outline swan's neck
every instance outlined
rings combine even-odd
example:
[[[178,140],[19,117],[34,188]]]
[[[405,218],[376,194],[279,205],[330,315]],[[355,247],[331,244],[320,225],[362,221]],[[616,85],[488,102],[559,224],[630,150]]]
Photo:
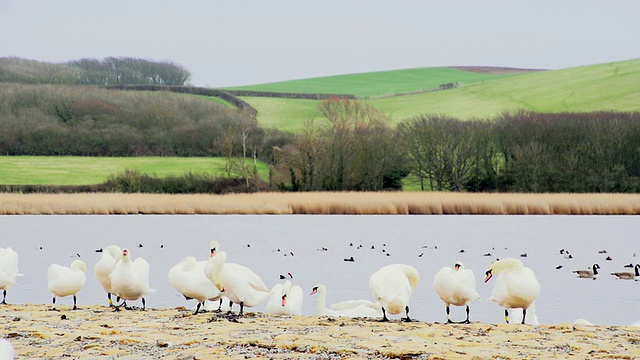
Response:
[[[316,314],[319,315],[324,315],[326,311],[326,298],[327,294],[326,293],[326,289],[319,289],[317,293],[318,297],[317,307]]]

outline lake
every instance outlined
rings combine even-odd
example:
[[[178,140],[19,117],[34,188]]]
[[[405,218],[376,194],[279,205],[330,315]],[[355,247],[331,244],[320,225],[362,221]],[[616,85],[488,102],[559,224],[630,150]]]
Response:
[[[630,325],[640,319],[640,282],[614,279],[609,272],[627,270],[622,265],[639,262],[640,242],[636,237],[640,228],[640,216],[435,216],[245,215],[127,215],[25,216],[0,216],[0,247],[11,247],[20,254],[19,269],[22,275],[8,292],[7,303],[52,303],[47,289],[46,270],[51,263],[68,265],[79,256],[87,265],[87,283],[78,296],[78,306],[107,303],[106,295],[92,272],[100,256],[95,250],[113,244],[129,249],[133,258],[141,256],[151,264],[151,287],[158,290],[146,297],[148,307],[158,308],[195,305],[195,300],[187,301],[168,284],[167,272],[185,256],[193,256],[200,260],[208,259],[210,240],[217,240],[229,256],[228,261],[248,266],[258,274],[270,288],[280,281],[278,275],[292,272],[295,284],[300,285],[305,293],[303,315],[314,315],[317,298],[308,295],[315,284],[322,283],[328,287],[327,305],[349,299],[373,299],[368,286],[369,276],[382,266],[394,263],[406,263],[417,268],[422,278],[412,297],[410,316],[415,319],[429,322],[446,321],[444,306],[431,286],[435,272],[460,260],[475,273],[478,291],[482,298],[471,305],[471,320],[492,323],[503,323],[503,310],[495,303],[487,301],[495,282],[483,283],[485,270],[495,258],[516,257],[535,272],[543,290],[536,304],[536,314],[542,324],[571,323],[580,317],[600,325]],[[597,280],[575,278],[572,270],[587,268],[597,262],[602,273]],[[464,319],[464,308],[452,307],[452,317],[455,322]],[[57,298],[58,309],[68,309],[73,301],[69,298]],[[569,259],[560,253],[560,249],[567,249],[573,258]],[[262,305],[247,311],[263,311]],[[343,261],[352,256],[355,262]],[[129,304],[140,306],[140,300]]]

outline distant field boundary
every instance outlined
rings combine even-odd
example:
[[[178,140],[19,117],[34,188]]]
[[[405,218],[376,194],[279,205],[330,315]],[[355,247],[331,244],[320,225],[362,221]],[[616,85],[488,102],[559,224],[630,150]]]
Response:
[[[269,97],[276,98],[295,99],[318,100],[323,100],[336,97],[341,98],[356,99],[356,96],[351,94],[335,94],[313,93],[289,93],[279,92],[265,91],[243,90],[226,90],[224,91],[236,96],[251,97]]]
[[[269,193],[210,195],[187,195],[96,193],[70,194],[14,194],[0,193],[0,215],[80,215],[141,214],[289,214],[394,215],[640,215],[640,194],[512,194],[442,193],[436,192],[414,193],[395,192],[377,193],[349,192],[310,192],[306,193]]]
[[[141,91],[167,91],[171,92],[216,97],[220,98],[230,103],[240,110],[248,112],[251,116],[256,117],[257,115],[257,110],[251,106],[251,105],[230,92],[221,90],[199,87],[170,85],[111,85],[103,87],[112,90]]]

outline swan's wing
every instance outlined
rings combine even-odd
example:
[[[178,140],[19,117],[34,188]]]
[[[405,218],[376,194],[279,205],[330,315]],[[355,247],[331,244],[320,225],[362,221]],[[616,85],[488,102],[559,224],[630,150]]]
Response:
[[[149,278],[150,268],[150,266],[148,262],[144,259],[139,257],[133,262],[133,266],[134,270],[137,275],[147,279]]]
[[[251,287],[257,291],[264,292],[270,292],[271,290],[267,287],[259,276],[251,271],[250,270],[249,277],[249,283]]]

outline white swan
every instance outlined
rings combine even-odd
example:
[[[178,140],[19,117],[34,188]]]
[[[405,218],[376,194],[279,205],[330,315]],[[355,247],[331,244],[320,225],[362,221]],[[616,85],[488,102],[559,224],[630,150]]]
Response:
[[[591,268],[592,269],[584,269],[571,271],[574,273],[580,278],[591,278],[595,279],[598,275],[598,269],[601,269],[600,268],[599,264],[595,263]]]
[[[486,272],[485,283],[489,281],[493,275],[500,275],[492,292],[492,297],[488,300],[492,300],[505,309],[505,320],[509,324],[509,314],[508,310],[512,308],[523,308],[523,318],[521,323],[525,325],[527,310],[530,305],[536,300],[540,293],[541,289],[540,285],[531,269],[525,267],[520,260],[512,258],[507,258],[493,263]]]
[[[272,288],[270,296],[265,309],[267,313],[286,315],[302,315],[303,293],[301,286],[292,286],[291,280],[287,280],[282,284],[277,284]]]
[[[314,286],[310,295],[318,294],[318,299],[316,311],[316,315],[320,316],[351,317],[377,317],[382,315],[382,309],[379,302],[374,303],[367,300],[348,300],[333,304],[332,304],[330,309],[326,307],[327,290],[325,285],[321,284]]]
[[[77,310],[77,294],[83,287],[86,281],[86,264],[81,260],[74,260],[69,267],[54,264],[50,265],[47,272],[48,284],[48,289],[53,295],[53,306],[52,310],[55,310],[56,297],[64,297],[72,295],[73,297],[73,310]]]
[[[239,316],[243,315],[244,307],[253,307],[258,305],[265,301],[270,294],[270,290],[264,283],[260,277],[247,267],[233,263],[227,263],[227,252],[221,251],[213,257],[209,259],[205,267],[205,273],[210,281],[214,283],[218,290],[233,303],[238,303],[240,306]]]
[[[110,275],[114,268],[118,260],[122,259],[122,251],[120,247],[116,245],[111,245],[103,249],[101,257],[94,267],[94,274],[99,281],[103,288],[107,293],[108,302],[109,306],[113,306],[111,295],[116,293],[111,286],[111,280]]]
[[[411,321],[409,314],[409,305],[411,296],[419,281],[419,273],[414,267],[404,264],[391,264],[383,267],[371,275],[369,282],[369,286],[375,299],[381,303],[383,316],[382,321],[388,321],[387,312],[391,314],[399,314],[404,310],[406,314],[405,321]]]
[[[466,306],[466,320],[461,323],[470,323],[469,316],[470,311],[469,306],[470,303],[480,298],[479,294],[476,291],[476,281],[473,272],[469,269],[465,269],[462,262],[456,262],[453,268],[446,266],[437,272],[432,285],[435,291],[445,304],[446,306],[447,323],[453,323],[450,318],[450,305],[461,306]]]
[[[0,360],[14,360],[14,350],[12,345],[11,342],[6,339],[2,338],[1,340],[0,338]]]
[[[640,277],[640,264],[636,264],[634,267],[634,271],[632,272],[619,272],[611,273],[611,276],[612,275],[619,279],[629,280],[633,280],[637,277]]]
[[[146,306],[145,296],[150,292],[149,283],[149,277],[150,267],[148,262],[144,259],[139,257],[134,261],[132,261],[128,249],[122,249],[122,259],[118,261],[110,275],[113,290],[117,296],[124,300],[120,305],[116,306],[117,311],[124,305],[126,309],[126,300],[133,300],[142,299],[142,309],[145,310]]]
[[[7,290],[11,287],[16,284],[16,277],[22,274],[18,274],[18,254],[12,248],[9,247],[5,248],[0,248],[0,287],[3,291],[3,299],[1,304],[6,304],[6,300]]]
[[[181,260],[181,262],[171,268],[168,274],[168,280],[171,286],[183,295],[187,300],[194,299],[198,300],[198,302],[194,315],[198,313],[206,300],[213,301],[221,299],[221,294],[211,281],[205,276],[204,269],[207,261],[196,261],[195,257],[188,256]],[[202,310],[205,311],[204,307]]]

